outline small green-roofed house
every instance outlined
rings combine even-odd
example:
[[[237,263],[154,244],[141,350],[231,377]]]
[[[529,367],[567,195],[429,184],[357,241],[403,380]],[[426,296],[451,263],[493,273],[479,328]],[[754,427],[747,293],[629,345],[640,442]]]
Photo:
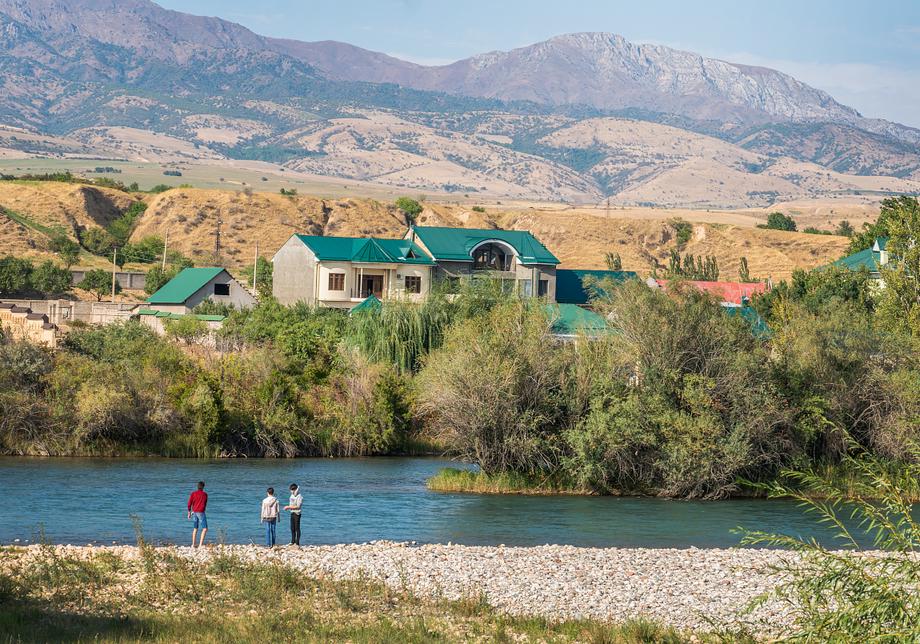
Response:
[[[836,261],[832,265],[852,271],[856,271],[865,270],[869,272],[871,277],[880,283],[882,282],[881,269],[889,264],[889,256],[887,250],[888,237],[879,237],[875,241],[872,247],[867,249],[862,250]]]
[[[192,318],[202,323],[207,332],[198,341],[204,344],[213,344],[214,332],[221,328],[226,317],[222,315],[199,314],[189,313],[181,313],[145,308],[141,308],[136,313],[141,323],[151,328],[159,335],[166,335],[168,330],[168,324],[172,321],[182,320]]]
[[[405,238],[415,242],[436,261],[435,278],[453,280],[483,276],[496,279],[513,281],[522,295],[545,297],[551,301],[556,301],[556,267],[560,262],[530,231],[414,226],[408,232]]]
[[[573,304],[585,307],[593,297],[606,295],[603,289],[605,285],[622,283],[630,279],[638,279],[637,273],[630,271],[556,269],[556,301],[561,304]]]
[[[429,291],[434,260],[418,245],[407,239],[394,239],[315,236],[294,234],[273,256],[273,295],[282,304],[304,303],[349,309],[373,296],[379,300],[391,298],[422,299]]]
[[[238,308],[252,307],[256,302],[255,297],[223,268],[217,267],[201,267],[199,268],[185,268],[148,298],[146,303],[148,309],[169,313],[186,314],[206,300],[229,305]]]

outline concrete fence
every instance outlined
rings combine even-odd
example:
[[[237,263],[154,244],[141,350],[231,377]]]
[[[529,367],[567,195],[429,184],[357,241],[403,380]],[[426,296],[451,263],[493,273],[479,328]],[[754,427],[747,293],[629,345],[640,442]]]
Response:
[[[57,325],[65,324],[75,321],[90,324],[105,324],[128,319],[134,314],[140,305],[132,303],[91,302],[66,300],[36,300],[4,299],[3,301],[24,308],[29,308],[32,312],[45,315],[50,323]]]
[[[146,274],[142,272],[115,272],[116,280],[122,289],[133,290],[142,290],[145,288]],[[72,284],[76,286],[84,279],[87,271],[80,269],[71,269],[72,279]]]

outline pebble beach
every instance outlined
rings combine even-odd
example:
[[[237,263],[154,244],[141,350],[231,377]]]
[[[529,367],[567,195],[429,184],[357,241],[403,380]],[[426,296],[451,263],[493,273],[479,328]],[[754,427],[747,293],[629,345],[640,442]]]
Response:
[[[187,558],[203,563],[220,553],[234,555],[246,561],[283,563],[312,577],[339,579],[371,579],[425,597],[454,599],[481,598],[499,611],[517,615],[537,615],[551,619],[592,618],[615,622],[644,617],[681,629],[710,631],[719,625],[749,623],[756,632],[779,631],[788,620],[780,604],[770,600],[751,615],[743,615],[745,606],[758,595],[773,588],[779,579],[770,567],[795,554],[776,550],[746,549],[674,549],[588,548],[554,545],[535,547],[472,546],[383,542],[365,544],[266,548],[252,545],[211,546],[203,548],[164,546]],[[128,559],[139,556],[134,546],[58,546],[70,554],[98,552],[103,548]]]

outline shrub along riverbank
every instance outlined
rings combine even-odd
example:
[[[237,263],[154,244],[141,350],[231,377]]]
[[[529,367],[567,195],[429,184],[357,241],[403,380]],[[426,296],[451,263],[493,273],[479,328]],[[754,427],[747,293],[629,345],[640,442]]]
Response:
[[[620,286],[598,284],[594,307],[610,321],[613,332],[591,341],[561,342],[553,338],[551,314],[540,302],[503,294],[499,284],[479,283],[454,298],[437,292],[422,305],[395,303],[350,317],[339,311],[264,303],[250,311],[233,311],[212,348],[183,344],[183,334],[164,340],[137,323],[73,330],[55,356],[24,343],[4,341],[0,347],[0,451],[12,454],[162,454],[172,456],[382,455],[440,450],[480,465],[480,476],[444,474],[432,483],[440,489],[579,491],[715,498],[739,492],[739,480],[770,482],[783,468],[834,467],[848,454],[861,450],[887,459],[894,466],[910,460],[908,448],[920,431],[920,251],[903,241],[910,222],[920,220],[916,201],[900,200],[883,211],[890,252],[901,253],[898,268],[884,273],[889,287],[877,290],[868,273],[828,269],[799,274],[754,303],[772,328],[769,337],[756,336],[743,318],[729,315],[707,295],[677,282],[664,294],[637,281]]]

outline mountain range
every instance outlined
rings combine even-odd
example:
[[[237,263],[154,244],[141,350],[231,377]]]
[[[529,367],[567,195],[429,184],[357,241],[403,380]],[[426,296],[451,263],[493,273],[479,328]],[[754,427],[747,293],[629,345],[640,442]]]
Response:
[[[569,34],[510,51],[486,53],[442,66],[423,66],[336,41],[304,42],[264,37],[232,22],[167,10],[148,0],[0,0],[0,153],[87,156],[165,162],[269,161],[280,169],[375,182],[408,189],[586,202],[610,198],[614,203],[738,207],[815,196],[920,192],[920,130],[883,120],[867,118],[823,92],[775,70],[731,63],[657,45],[635,44],[611,33]]]

